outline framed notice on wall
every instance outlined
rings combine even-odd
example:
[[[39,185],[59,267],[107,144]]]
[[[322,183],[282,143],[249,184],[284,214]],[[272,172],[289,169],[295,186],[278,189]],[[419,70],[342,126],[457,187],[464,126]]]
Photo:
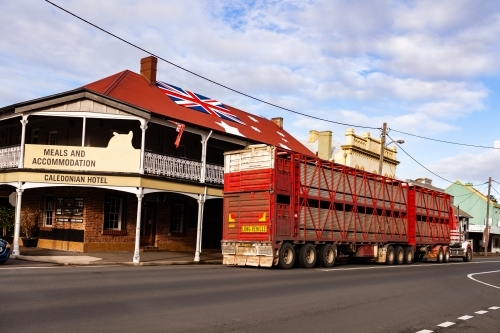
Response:
[[[56,197],[56,215],[69,216],[83,216],[84,200],[82,197]]]

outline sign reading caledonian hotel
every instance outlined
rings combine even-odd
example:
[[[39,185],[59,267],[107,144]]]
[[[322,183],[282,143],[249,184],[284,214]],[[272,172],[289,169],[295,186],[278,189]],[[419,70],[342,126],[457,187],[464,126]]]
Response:
[[[88,147],[77,147],[25,144],[25,150],[24,167],[35,169],[69,170],[78,171],[90,171],[119,172],[134,173],[139,171],[140,159],[140,149],[134,149],[131,143],[132,137],[132,131],[127,134],[114,134],[106,148]],[[46,174],[44,180],[49,181],[73,183],[105,183],[105,177],[91,177],[80,175],[68,175]]]

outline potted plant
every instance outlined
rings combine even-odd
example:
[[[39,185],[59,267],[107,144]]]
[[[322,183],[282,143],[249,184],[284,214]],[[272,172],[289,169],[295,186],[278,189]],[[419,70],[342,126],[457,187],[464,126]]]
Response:
[[[39,214],[37,210],[30,207],[24,209],[21,214],[20,225],[21,230],[24,237],[22,237],[23,246],[28,247],[36,247],[38,242],[38,238],[36,237],[36,233],[38,229]]]
[[[12,236],[14,228],[14,208],[10,206],[2,205],[0,208],[0,234],[1,238],[5,240],[9,243],[13,243],[13,236]]]

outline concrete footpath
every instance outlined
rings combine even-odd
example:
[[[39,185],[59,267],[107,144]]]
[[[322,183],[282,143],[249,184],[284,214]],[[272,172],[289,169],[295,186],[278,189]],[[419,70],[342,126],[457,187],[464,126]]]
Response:
[[[84,253],[43,249],[39,248],[28,248],[20,246],[20,254],[17,259],[30,261],[52,263],[62,265],[133,265],[133,252],[102,252]],[[140,252],[140,266],[167,265],[177,265],[198,264],[194,260],[194,252],[151,251],[153,252]],[[204,250],[200,255],[200,264],[222,264],[222,255],[220,250]],[[10,260],[14,259],[12,255]]]

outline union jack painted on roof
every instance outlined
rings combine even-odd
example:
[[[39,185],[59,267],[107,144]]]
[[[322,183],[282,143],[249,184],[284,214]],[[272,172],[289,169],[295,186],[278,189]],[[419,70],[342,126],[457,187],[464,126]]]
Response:
[[[188,108],[227,120],[235,122],[244,125],[246,124],[239,119],[236,115],[232,114],[223,104],[218,101],[190,91],[159,81],[157,81],[156,86],[164,91],[165,94],[177,104]]]

